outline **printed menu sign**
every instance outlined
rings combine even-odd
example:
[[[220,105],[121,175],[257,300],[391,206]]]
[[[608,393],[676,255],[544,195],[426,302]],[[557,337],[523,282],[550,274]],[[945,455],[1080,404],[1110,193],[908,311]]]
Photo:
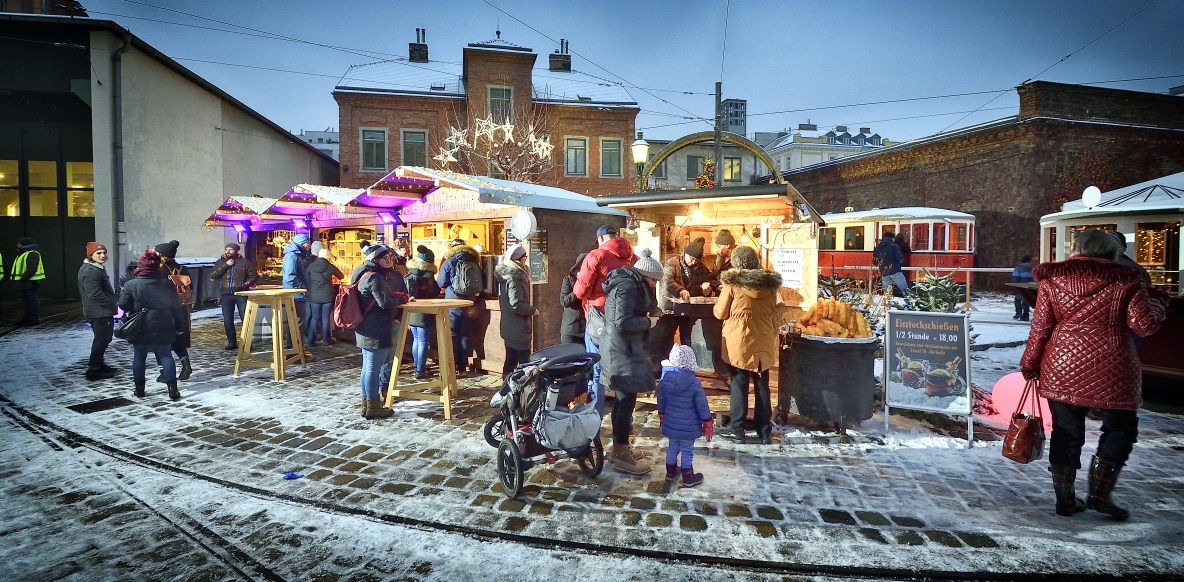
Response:
[[[971,398],[969,372],[969,359],[968,316],[964,314],[894,311],[888,311],[885,335],[885,364],[884,377],[886,406],[968,415],[971,410]]]
[[[792,249],[777,249],[774,254],[774,270],[778,272],[782,277],[782,286],[796,289],[800,289],[803,285],[803,249],[797,248]]]

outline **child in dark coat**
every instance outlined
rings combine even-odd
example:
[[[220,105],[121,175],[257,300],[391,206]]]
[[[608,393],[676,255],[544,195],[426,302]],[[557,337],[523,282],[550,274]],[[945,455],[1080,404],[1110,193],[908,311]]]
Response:
[[[695,354],[690,346],[675,344],[670,351],[668,360],[662,362],[662,375],[657,388],[658,406],[662,434],[669,438],[666,460],[666,479],[668,484],[678,480],[680,469],[678,458],[681,452],[681,474],[683,486],[694,487],[703,482],[703,475],[694,472],[692,464],[694,441],[705,434],[710,442],[713,431],[713,418],[707,402],[703,386],[696,376],[697,366]]]

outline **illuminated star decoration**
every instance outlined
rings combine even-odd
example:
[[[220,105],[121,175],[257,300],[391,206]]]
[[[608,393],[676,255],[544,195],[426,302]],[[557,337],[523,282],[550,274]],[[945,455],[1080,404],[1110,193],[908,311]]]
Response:
[[[514,129],[514,125],[508,121],[500,126],[499,125],[499,129],[503,132],[503,143],[516,143],[513,135]]]
[[[476,119],[476,128],[474,138],[476,140],[484,137],[492,141],[494,131],[500,127],[488,118]]]

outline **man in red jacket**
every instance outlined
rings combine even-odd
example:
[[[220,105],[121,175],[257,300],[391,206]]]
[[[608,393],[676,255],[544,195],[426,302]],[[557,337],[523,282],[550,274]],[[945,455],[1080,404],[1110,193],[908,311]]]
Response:
[[[603,313],[606,297],[603,286],[606,276],[612,271],[622,266],[631,266],[636,259],[631,246],[627,240],[619,237],[617,229],[610,225],[603,225],[596,231],[598,247],[587,254],[578,274],[572,291],[583,303],[586,315],[585,341],[587,352],[599,353],[599,334],[603,327]],[[605,395],[599,381],[600,365],[595,364],[590,388],[596,396],[596,409],[603,417],[604,411]]]

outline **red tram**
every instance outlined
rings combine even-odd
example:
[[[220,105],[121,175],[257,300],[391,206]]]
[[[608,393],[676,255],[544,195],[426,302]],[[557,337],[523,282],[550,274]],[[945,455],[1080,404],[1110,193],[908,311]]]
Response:
[[[849,269],[844,267],[874,266],[873,252],[884,233],[903,233],[911,250],[907,257],[906,266],[936,269],[943,275],[958,267],[969,268],[974,266],[975,242],[975,217],[970,214],[949,210],[924,207],[903,207],[854,212],[830,213],[821,216],[827,226],[819,228],[819,273],[830,276],[832,265],[837,276],[849,275],[858,279],[866,279],[868,269]],[[965,283],[969,273],[958,272],[955,277],[958,282]],[[910,281],[916,280],[918,271],[904,271]]]

